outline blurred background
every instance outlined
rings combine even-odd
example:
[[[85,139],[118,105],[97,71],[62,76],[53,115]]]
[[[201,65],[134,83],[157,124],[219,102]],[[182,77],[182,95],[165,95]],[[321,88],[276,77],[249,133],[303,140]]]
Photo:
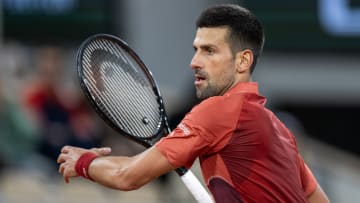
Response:
[[[76,51],[83,39],[95,33],[107,33],[116,35],[128,42],[153,72],[164,98],[172,126],[176,125],[184,114],[194,105],[193,74],[189,67],[193,52],[192,43],[195,32],[195,20],[201,11],[209,5],[228,2],[243,5],[255,13],[262,22],[265,29],[266,41],[264,52],[254,73],[254,80],[259,83],[261,93],[268,98],[267,106],[275,112],[295,134],[302,154],[332,202],[339,203],[360,201],[360,146],[358,148],[360,100],[360,0],[308,0],[298,1],[276,0],[263,1],[259,0],[217,1],[213,0],[179,1],[156,0],[0,0],[0,203],[13,203],[82,202],[86,203],[139,202],[161,202],[184,203],[195,202],[177,176],[172,173],[163,177],[136,191],[128,192],[113,191],[81,179],[75,179],[67,186],[57,172],[56,158],[62,145],[69,144],[85,147],[112,146],[116,155],[132,155],[144,149],[118,136],[97,117],[82,96],[76,76]],[[192,170],[201,178],[197,163]]]

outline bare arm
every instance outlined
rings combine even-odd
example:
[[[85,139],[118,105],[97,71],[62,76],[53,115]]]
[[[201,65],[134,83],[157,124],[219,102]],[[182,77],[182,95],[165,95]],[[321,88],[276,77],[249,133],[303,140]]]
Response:
[[[310,194],[307,198],[307,201],[310,203],[330,203],[329,199],[328,198],[319,185],[318,186],[315,190],[315,191]]]
[[[164,156],[154,147],[153,147],[133,157],[113,156],[101,156],[92,161],[89,167],[88,173],[93,180],[107,187],[120,190],[133,190],[140,187],[161,175],[166,173],[174,169]],[[58,163],[60,163],[59,172],[63,174],[65,181],[68,182],[70,178],[77,177],[78,175],[75,170],[76,162],[82,154],[89,151],[81,148],[65,146],[58,158]],[[91,151],[100,155],[104,155],[93,150]]]
[[[123,190],[133,190],[138,188],[149,182],[154,179],[174,169],[169,163],[165,157],[154,147],[151,148],[136,156],[132,157],[103,157],[95,159],[91,164],[89,169],[89,173],[92,178],[97,182],[105,186],[116,189]]]

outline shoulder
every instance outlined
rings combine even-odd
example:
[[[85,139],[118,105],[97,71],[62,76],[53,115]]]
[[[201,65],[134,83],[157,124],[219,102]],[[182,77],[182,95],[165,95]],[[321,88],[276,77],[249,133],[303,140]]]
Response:
[[[221,114],[232,113],[237,110],[240,109],[244,100],[244,95],[240,94],[236,95],[224,96],[217,96],[211,97],[203,101],[192,109],[191,112],[194,113],[211,114],[216,113],[220,113],[221,111]]]
[[[192,124],[201,126],[205,128],[211,128],[217,126],[222,126],[234,125],[239,117],[242,107],[243,100],[242,95],[234,95],[230,96],[217,96],[211,97],[203,101],[192,109],[183,120],[188,120],[192,122]]]

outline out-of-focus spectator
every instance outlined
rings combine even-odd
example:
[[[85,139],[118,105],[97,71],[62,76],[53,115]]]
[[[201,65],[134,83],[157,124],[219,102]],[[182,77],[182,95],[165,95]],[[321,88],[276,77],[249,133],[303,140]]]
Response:
[[[77,146],[85,146],[89,148],[94,147],[98,147],[102,141],[104,136],[104,124],[95,114],[89,105],[89,104],[85,99],[82,92],[73,90],[73,96],[72,96],[75,100],[73,104],[68,104],[67,108],[68,108],[70,114],[69,117],[70,127],[72,131],[72,136],[69,144]]]
[[[49,46],[39,48],[35,60],[35,74],[31,81],[27,83],[23,93],[25,105],[32,114],[33,118],[39,127],[41,136],[39,147],[39,152],[46,157],[53,163],[63,145],[72,144],[78,146],[91,147],[95,147],[99,145],[100,137],[100,127],[96,123],[94,116],[90,112],[84,103],[80,93],[74,88],[70,88],[67,84],[69,81],[67,77],[63,51],[59,47]]]
[[[5,94],[5,84],[0,77],[0,162],[3,167],[21,167],[27,160],[30,155],[34,153],[36,146],[37,141],[36,132],[28,118],[17,101],[14,101],[12,98]]]

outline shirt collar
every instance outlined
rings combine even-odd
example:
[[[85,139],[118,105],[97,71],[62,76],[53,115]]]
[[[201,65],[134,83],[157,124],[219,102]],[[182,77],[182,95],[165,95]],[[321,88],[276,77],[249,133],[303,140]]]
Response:
[[[236,93],[250,93],[259,94],[258,89],[258,83],[256,82],[240,82],[226,92],[225,95],[227,96]]]

